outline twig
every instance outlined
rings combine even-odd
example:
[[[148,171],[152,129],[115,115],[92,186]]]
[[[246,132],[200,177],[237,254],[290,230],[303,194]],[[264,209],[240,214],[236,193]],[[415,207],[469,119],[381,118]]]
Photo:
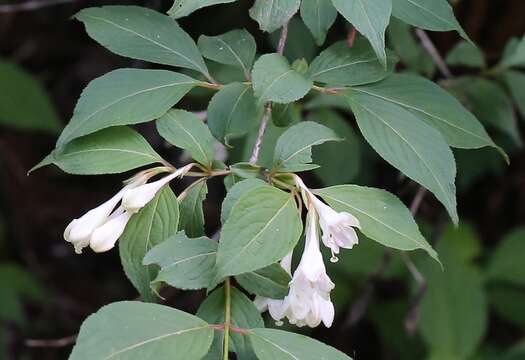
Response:
[[[29,11],[37,10],[43,8],[57,5],[67,3],[75,2],[77,0],[33,0],[25,2],[16,4],[10,4],[0,5],[0,13],[9,13]]]
[[[249,162],[253,165],[257,163],[259,156],[265,132],[269,121],[271,117],[272,109],[272,103],[268,102],[265,106],[264,114],[263,115],[256,140],[253,149]],[[277,49],[277,52],[282,55],[285,47],[288,34],[288,23],[285,23],[282,27]]]
[[[392,259],[392,253],[388,250],[386,250],[382,260],[377,270],[373,273],[369,275],[365,282],[364,288],[359,298],[353,302],[343,327],[351,327],[358,323],[363,317],[365,315],[375,290],[376,283],[382,278]],[[426,193],[426,189],[420,187],[414,197],[410,206],[410,212],[415,217],[418,211]],[[415,271],[419,274],[421,279],[424,284],[424,288],[426,288],[426,281],[414,264]],[[418,317],[417,320],[410,323],[412,324],[417,324]],[[402,256],[408,256],[408,255],[402,252]],[[424,293],[423,289],[423,294],[419,295],[422,297]]]
[[[423,47],[431,57],[438,68],[443,75],[447,78],[452,78],[453,76],[449,68],[443,58],[426,32],[422,29],[416,28],[415,32],[420,40]]]
[[[352,28],[348,31],[347,38],[347,46],[348,48],[352,48],[354,44],[356,36],[356,30],[354,26],[350,25],[351,27]]]
[[[229,360],[229,333],[231,325],[231,293],[230,295],[231,287],[230,278],[226,278],[224,287],[225,291],[225,309],[224,332],[224,357],[223,355],[224,360]]]
[[[57,339],[51,339],[47,340],[43,339],[27,339],[24,344],[29,347],[44,347],[55,348],[64,347],[75,343],[77,338],[77,334]]]
[[[272,106],[271,102],[266,104],[264,113],[261,122],[255,144],[249,162],[254,166],[257,162],[262,144],[265,132],[272,113]]]

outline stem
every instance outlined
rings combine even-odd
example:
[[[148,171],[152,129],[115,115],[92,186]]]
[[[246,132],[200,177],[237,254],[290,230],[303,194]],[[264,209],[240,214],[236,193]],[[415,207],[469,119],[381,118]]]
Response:
[[[254,165],[257,163],[265,132],[269,121],[271,117],[272,107],[272,103],[268,102],[265,107],[265,110],[261,122],[259,129],[257,138],[250,159],[250,164]],[[287,39],[288,35],[288,21],[282,27],[277,49],[277,53],[281,55],[283,54]]]
[[[225,310],[224,333],[224,353],[223,360],[229,360],[229,335],[231,324],[231,288],[230,277],[226,278],[224,287],[225,289],[225,307],[224,312]]]
[[[255,144],[249,162],[251,165],[255,165],[257,163],[265,132],[269,121],[271,117],[272,110],[272,106],[271,102],[266,104],[264,113],[261,122]]]
[[[203,82],[205,81],[197,83],[197,86],[214,90],[220,90],[223,86],[224,85],[216,83],[208,82]]]
[[[188,194],[191,189],[199,184],[208,180],[208,178],[207,177],[203,177],[199,179],[190,184],[177,198],[178,202],[181,203],[185,198]]]
[[[443,58],[426,32],[422,29],[416,28],[415,32],[420,40],[423,47],[429,54],[440,71],[446,78],[452,78],[453,76],[451,72]]]

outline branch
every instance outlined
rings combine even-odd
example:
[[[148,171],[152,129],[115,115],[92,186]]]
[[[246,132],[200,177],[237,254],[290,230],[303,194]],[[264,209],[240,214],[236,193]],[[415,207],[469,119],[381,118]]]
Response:
[[[364,290],[359,298],[352,303],[350,310],[343,326],[344,328],[353,326],[359,322],[365,315],[372,299],[372,295],[374,294],[376,284],[383,276],[392,260],[392,254],[390,250],[386,250],[382,260],[377,270],[373,273],[369,275],[365,282]],[[423,199],[426,193],[426,189],[420,186],[414,197],[410,206],[410,212],[415,217],[418,212]],[[420,274],[426,291],[426,282],[423,277],[414,265],[415,271]],[[413,327],[417,327],[417,322],[419,318],[418,316],[416,321],[412,321]],[[416,299],[414,309],[419,303],[421,299]],[[406,317],[405,325],[408,322],[409,316]],[[409,256],[403,252],[402,252],[402,256]],[[424,290],[420,296],[422,298]]]
[[[0,13],[10,13],[30,11],[61,4],[75,2],[76,0],[33,0],[22,3],[14,4],[10,4],[0,5]]]
[[[442,74],[447,78],[452,78],[453,76],[451,72],[443,58],[426,32],[422,29],[416,28],[415,32],[420,40],[423,47],[431,57],[434,62]]]
[[[269,121],[271,117],[272,109],[272,103],[268,102],[265,106],[265,110],[262,118],[258,133],[251,156],[249,161],[253,166],[257,163],[259,156],[265,132]],[[283,54],[287,39],[288,35],[288,21],[282,27],[277,49],[277,52],[281,55]]]
[[[24,344],[29,347],[42,347],[55,348],[64,347],[75,343],[77,338],[77,334],[57,339],[51,339],[47,340],[39,339],[27,339]]]

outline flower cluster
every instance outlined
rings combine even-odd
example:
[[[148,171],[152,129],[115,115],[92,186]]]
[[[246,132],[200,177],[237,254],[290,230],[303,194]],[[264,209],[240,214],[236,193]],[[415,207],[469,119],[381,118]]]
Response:
[[[117,241],[123,233],[126,226],[132,215],[136,213],[153,199],[158,192],[173,179],[184,176],[191,168],[194,164],[190,164],[175,171],[159,180],[147,184],[147,180],[158,173],[154,169],[142,172],[133,177],[129,183],[123,187],[120,191],[107,201],[95,208],[89,211],[81,217],[72,221],[66,228],[64,232],[64,237],[66,241],[72,243],[77,254],[81,253],[83,248],[90,246],[93,251],[98,252],[103,252],[112,249]]]
[[[331,327],[335,313],[330,297],[330,293],[335,286],[328,276],[326,270],[319,244],[319,224],[322,231],[322,241],[332,252],[332,262],[337,261],[337,255],[342,247],[350,249],[359,241],[353,226],[359,228],[359,221],[349,213],[343,212],[337,212],[317,198],[305,185],[299,177],[295,176],[295,183],[301,191],[307,205],[308,212],[306,221],[305,240],[305,248],[298,266],[293,275],[290,285],[289,293],[285,298],[280,300],[257,297],[255,303],[260,312],[268,310],[271,316],[280,324],[283,318],[287,318],[290,323],[301,327],[306,325],[310,327],[316,327],[322,322],[327,327]],[[281,261],[281,266],[291,275],[291,253]]]

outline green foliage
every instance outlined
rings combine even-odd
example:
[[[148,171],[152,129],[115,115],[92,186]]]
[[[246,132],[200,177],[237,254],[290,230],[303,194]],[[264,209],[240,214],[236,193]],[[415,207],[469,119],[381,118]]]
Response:
[[[361,225],[361,231],[368,237],[386,246],[401,250],[408,250],[423,249],[434,259],[438,260],[437,254],[422,236],[408,209],[394,195],[382,190],[354,185],[342,185],[318,190],[320,196],[336,210],[349,212],[358,219]]]
[[[466,41],[461,41],[449,52],[447,56],[446,61],[449,65],[458,66],[463,66],[477,68],[484,68],[486,65],[485,57],[482,51],[474,45]]]
[[[146,8],[135,6],[106,6],[98,8],[90,8],[80,11],[75,17],[84,23],[88,34],[95,40],[113,52],[120,55],[161,64],[183,67],[199,71],[204,74],[208,75],[208,69],[195,43],[187,33],[179,27],[177,23],[167,16]]]
[[[134,124],[153,120],[163,115],[185,95],[189,90],[195,86],[196,81],[185,75],[163,70],[118,69],[92,81],[84,90],[75,108],[73,117],[64,129],[57,142],[57,147],[60,151],[63,146],[76,138],[113,126]]]
[[[237,0],[175,0],[172,6],[168,11],[168,14],[172,17],[176,19],[182,17],[184,17],[201,8],[217,4],[231,3]]]
[[[210,169],[214,159],[213,144],[214,140],[208,127],[193,113],[182,110],[177,110],[173,109],[168,112],[157,121],[157,129],[160,135],[170,143],[175,146],[187,150],[193,159]]]
[[[259,26],[262,31],[272,32],[278,29],[287,22],[288,22],[293,15],[299,10],[301,0],[255,0],[253,7],[249,10],[250,17],[259,23]]]
[[[387,66],[387,55],[385,51],[385,32],[389,22],[392,11],[392,5],[391,1],[373,0],[332,0],[332,2],[339,12],[362,34],[369,40],[381,64],[385,67]]]
[[[251,300],[239,290],[232,288],[230,298],[231,318],[231,322],[233,326],[244,329],[258,328],[264,326],[261,316]],[[210,323],[224,323],[225,293],[225,288],[221,287],[213,292],[201,305],[197,312],[197,316]],[[256,359],[248,339],[243,335],[236,333],[230,333],[232,349],[241,359]],[[222,345],[224,333],[216,333],[213,347],[215,346],[220,348],[219,356],[222,356]]]
[[[212,97],[208,106],[208,125],[215,138],[228,145],[229,139],[241,136],[247,133],[254,127],[258,120],[259,113],[254,96],[252,87],[239,83],[232,83],[225,86]]]
[[[103,359],[116,358],[124,360],[135,360],[148,358],[185,360],[190,359],[200,359],[207,353],[213,339],[213,330],[206,322],[194,316],[166,306],[161,305],[127,301],[114,303],[104,307],[87,319],[81,327],[76,344],[70,357],[71,360],[90,359]]]
[[[312,147],[330,141],[337,141],[341,140],[331,129],[317,123],[305,121],[291,127],[279,137],[276,143],[273,164],[273,169],[280,171],[286,171],[295,172],[309,170],[319,167],[311,163],[312,159]]]
[[[417,2],[409,0],[392,0],[393,9],[392,10],[392,15],[411,25],[425,29],[435,31],[449,31],[456,30],[464,38],[469,41],[468,35],[464,31],[456,19],[453,12],[452,8],[447,0],[421,0]]]
[[[289,360],[297,359],[304,360],[332,359],[335,360],[350,360],[352,359],[341,352],[318,341],[309,338],[303,335],[295,334],[280,330],[270,329],[253,329],[248,335],[255,352],[260,360],[272,360],[276,359]]]
[[[336,20],[337,15],[337,11],[330,1],[322,0],[304,0],[301,2],[300,13],[302,19],[315,38],[317,45],[321,46],[325,42],[326,34]]]
[[[138,133],[130,128],[123,126],[108,128],[92,134],[78,138],[69,143],[60,151],[54,151],[38,164],[31,171],[53,163],[66,173],[81,175],[91,175],[121,173],[146,165],[162,162],[162,158],[158,155],[144,138]]]
[[[258,270],[235,276],[236,281],[245,289],[252,294],[253,294],[273,299],[282,299],[289,293],[288,285],[291,279],[290,275],[278,264],[274,264]]]
[[[523,230],[512,235],[489,257],[487,274],[482,274],[475,264],[483,254],[475,233],[469,226],[446,230],[435,251],[421,233],[413,215],[398,197],[381,189],[343,184],[360,176],[358,182],[367,182],[369,169],[381,158],[436,195],[457,225],[456,163],[450,147],[465,149],[494,148],[506,156],[485,131],[483,124],[505,133],[517,143],[521,140],[514,120],[512,97],[523,113],[524,76],[513,68],[524,65],[524,40],[511,42],[500,65],[487,70],[484,55],[468,41],[447,0],[256,0],[249,12],[275,49],[280,42],[279,53],[257,53],[255,38],[244,28],[218,35],[200,35],[198,44],[174,21],[202,8],[235,0],[175,0],[167,15],[136,6],[107,6],[82,10],[76,15],[92,38],[116,54],[158,64],[184,68],[200,80],[169,70],[118,69],[92,81],[82,92],[72,118],[57,141],[57,148],[35,168],[53,163],[68,173],[85,175],[119,173],[160,162],[172,180],[175,167],[163,160],[138,132],[125,126],[154,121],[160,136],[173,146],[187,151],[189,167],[176,166],[196,180],[177,198],[167,183],[149,183],[133,190],[126,188],[123,203],[103,226],[125,211],[127,190],[150,202],[130,219],[120,239],[120,256],[124,271],[145,301],[154,301],[162,284],[185,290],[214,289],[198,308],[197,317],[164,306],[134,302],[114,303],[86,319],[70,359],[216,359],[235,352],[238,359],[351,359],[343,353],[305,336],[266,328],[253,300],[232,285],[234,284],[272,304],[292,306],[294,296],[323,295],[323,305],[332,284],[322,279],[298,290],[301,280],[293,279],[283,258],[294,251],[303,231],[302,213],[318,208],[320,220],[309,214],[316,228],[306,234],[307,241],[343,241],[337,237],[353,235],[350,226],[359,230],[360,243],[354,251],[340,254],[341,262],[326,267],[338,286],[332,297],[342,302],[351,298],[353,283],[383,278],[405,280],[407,273],[396,252],[385,253],[384,247],[401,251],[424,250],[428,257],[415,253],[416,263],[429,287],[421,302],[420,338],[410,339],[397,329],[408,307],[398,299],[374,305],[372,321],[378,324],[378,334],[389,347],[400,346],[391,357],[421,358],[423,342],[428,345],[427,359],[465,359],[484,354],[478,347],[486,328],[486,315],[489,302],[499,316],[521,327],[524,277],[521,265]],[[447,56],[448,65],[470,67],[484,72],[474,77],[443,82],[467,107],[434,82],[412,74],[393,74],[399,58],[410,71],[432,77],[436,68],[412,33],[410,25],[437,31],[457,31],[467,40],[458,44]],[[206,237],[203,203],[208,193],[207,180],[224,175],[227,192],[221,206],[219,242]],[[339,12],[361,34],[353,41],[335,41],[320,52],[314,44],[323,45]],[[200,88],[197,104],[209,104],[197,114],[173,107],[196,86]],[[295,173],[311,170],[327,188],[307,191]],[[18,314],[20,290],[0,295],[7,313]],[[380,157],[375,156],[342,114],[352,113],[363,137]],[[323,311],[320,298],[300,299],[301,306],[315,302],[314,317]],[[315,243],[303,260],[325,270],[316,260]],[[216,139],[228,147],[227,159],[217,156]],[[296,309],[288,308],[284,314],[293,324]],[[473,179],[487,167],[474,165]],[[387,26],[390,43],[397,54],[385,47]],[[313,203],[313,196],[318,196],[328,204]],[[156,169],[139,173],[148,179]],[[41,110],[45,101],[35,91]],[[384,261],[384,272],[376,266]],[[280,320],[270,306],[270,314]],[[289,24],[287,37],[283,25]]]
[[[147,265],[157,264],[161,268],[157,276],[152,282],[152,284],[164,282],[171,286],[185,290],[207,288],[215,275],[215,260],[217,252],[217,242],[204,237],[193,239],[188,238],[182,231],[176,235],[169,238],[160,244],[149,250],[144,259],[142,264]]]
[[[243,70],[244,74],[249,78],[250,71],[256,52],[256,45],[255,40],[251,34],[245,30],[233,30],[222,35],[211,37],[203,35],[198,39],[198,46],[203,56],[207,58],[223,64],[235,66]]]
[[[458,222],[456,204],[455,183],[456,169],[455,162],[452,152],[439,132],[433,128],[427,125],[402,107],[395,104],[359,91],[348,91],[346,95],[363,136],[374,149],[388,162],[409,177],[431,191],[444,205],[454,222]]]
[[[480,343],[486,328],[486,312],[487,300],[483,288],[482,278],[478,270],[473,265],[470,259],[460,256],[454,247],[458,245],[457,241],[445,241],[437,245],[445,271],[423,258],[417,267],[422,271],[428,284],[428,288],[421,304],[421,333],[425,341],[436,355],[444,356],[444,354],[452,358],[465,359],[472,355]],[[440,359],[445,357],[436,357]]]
[[[180,213],[179,226],[179,230],[183,230],[191,238],[199,237],[204,235],[204,228],[205,222],[203,210],[203,203],[206,198],[208,192],[207,183],[203,181],[190,188],[183,200],[179,200],[179,209]]]
[[[388,67],[386,70],[378,60],[368,42],[362,38],[358,38],[350,49],[345,41],[341,41],[336,43],[325,50],[317,57],[313,61],[310,67],[310,75],[313,80],[317,82],[325,83],[332,86],[352,86],[365,84],[375,82],[383,79],[391,72],[397,60],[391,53],[388,53]]]
[[[150,282],[156,278],[158,271],[158,267],[152,265],[148,266],[143,265],[143,259],[146,253],[156,245],[161,243],[177,233],[179,218],[179,210],[177,200],[171,189],[167,187],[162,190],[152,201],[130,220],[119,242],[120,257],[124,271],[129,279],[141,295],[144,300],[153,301],[155,297],[150,286]]]
[[[236,275],[259,269],[272,264],[278,261],[291,251],[300,238],[302,225],[293,196],[273,187],[256,187],[244,193],[234,205],[222,229],[217,258],[217,264],[218,278],[230,275]]]
[[[303,76],[302,74],[291,68],[287,60],[282,56],[278,54],[267,54],[260,57],[254,64],[252,75],[254,93],[260,105],[270,101],[285,104],[298,100],[305,96],[309,91],[312,85],[312,81]]]
[[[4,61],[0,59],[0,125],[7,126],[23,130],[35,130],[55,134],[61,129],[61,125],[55,109],[48,96],[40,83],[29,74],[14,64]]]

